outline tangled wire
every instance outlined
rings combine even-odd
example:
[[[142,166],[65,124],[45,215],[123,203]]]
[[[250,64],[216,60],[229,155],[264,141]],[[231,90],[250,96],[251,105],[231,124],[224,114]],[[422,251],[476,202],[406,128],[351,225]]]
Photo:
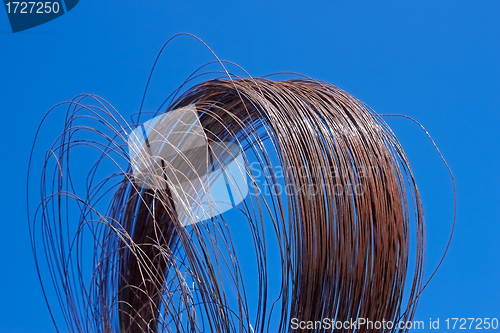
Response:
[[[423,285],[425,234],[423,209],[414,177],[404,151],[392,131],[379,115],[348,93],[330,84],[309,79],[275,81],[264,78],[244,78],[228,76],[202,82],[191,87],[155,116],[170,120],[146,130],[142,141],[132,146],[131,135],[139,124],[128,124],[114,108],[101,97],[82,94],[69,103],[62,133],[47,152],[42,169],[40,186],[41,200],[30,221],[34,252],[41,275],[50,277],[68,329],[73,332],[326,332],[325,327],[290,329],[291,318],[316,322],[328,317],[340,321],[368,318],[373,321],[412,320]],[[189,150],[177,149],[170,157],[160,156],[168,142],[171,150],[190,143]],[[339,332],[372,332],[378,330],[341,328]],[[167,118],[180,110],[189,110],[174,121]],[[44,293],[50,293],[45,282]]]

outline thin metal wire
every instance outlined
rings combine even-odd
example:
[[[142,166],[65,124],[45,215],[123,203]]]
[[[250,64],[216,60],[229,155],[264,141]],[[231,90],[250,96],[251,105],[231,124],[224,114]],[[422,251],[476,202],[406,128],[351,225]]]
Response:
[[[41,176],[41,202],[30,225],[35,258],[44,257],[68,328],[72,332],[288,332],[326,332],[325,327],[292,330],[291,318],[314,322],[329,318],[342,322],[362,318],[378,321],[412,320],[423,283],[425,233],[423,209],[416,183],[406,156],[396,137],[379,115],[349,94],[330,84],[309,79],[274,81],[263,78],[236,78],[207,80],[192,87],[171,103],[165,112],[195,105],[208,142],[234,142],[243,152],[245,163],[240,169],[248,176],[250,195],[234,209],[240,214],[237,220],[223,214],[187,227],[179,220],[168,184],[160,189],[140,188],[134,180],[127,148],[127,134],[132,128],[109,103],[95,95],[82,95],[69,103],[64,130],[47,153]],[[234,226],[248,229],[258,287],[252,288],[242,266],[246,264],[238,247]],[[73,173],[81,171],[72,161],[79,148],[99,153],[98,161],[91,167],[83,187]],[[355,332],[404,332],[408,329],[375,330],[362,327]],[[281,268],[270,267],[270,255],[279,255]],[[272,281],[280,281],[278,293],[270,287]],[[93,256],[84,255],[88,246],[93,246]],[[112,166],[115,173],[101,178]],[[256,160],[260,177],[251,165]],[[349,327],[337,332],[354,332]],[[410,238],[415,245],[411,253]]]

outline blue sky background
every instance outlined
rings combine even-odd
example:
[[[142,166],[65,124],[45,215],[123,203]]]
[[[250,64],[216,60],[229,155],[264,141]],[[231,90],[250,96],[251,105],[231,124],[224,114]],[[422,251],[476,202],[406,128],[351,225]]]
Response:
[[[29,241],[25,198],[27,163],[35,131],[42,117],[52,106],[82,93],[92,93],[104,97],[123,114],[128,115],[138,110],[145,84],[155,57],[166,40],[178,32],[190,32],[200,37],[223,59],[234,61],[256,76],[282,71],[295,71],[334,84],[356,96],[380,113],[396,113],[408,115],[420,121],[432,135],[455,175],[458,201],[456,231],[446,260],[421,297],[415,319],[425,320],[441,318],[441,328],[448,317],[500,317],[500,222],[499,203],[500,53],[500,1],[358,1],[354,2],[326,1],[152,1],[82,0],[71,12],[51,22],[24,32],[12,34],[5,11],[0,10],[0,107],[3,123],[1,131],[4,186],[0,193],[2,213],[0,239],[1,266],[0,275],[0,332],[55,332],[38,281]],[[453,213],[453,195],[451,181],[446,169],[424,133],[415,124],[403,119],[386,119],[400,139],[408,155],[421,192],[427,223],[427,277],[439,261],[451,229]],[[213,58],[201,44],[190,37],[175,40],[164,53],[156,72],[149,101],[152,106],[178,86],[193,70]],[[59,133],[60,127],[53,126],[54,133]]]

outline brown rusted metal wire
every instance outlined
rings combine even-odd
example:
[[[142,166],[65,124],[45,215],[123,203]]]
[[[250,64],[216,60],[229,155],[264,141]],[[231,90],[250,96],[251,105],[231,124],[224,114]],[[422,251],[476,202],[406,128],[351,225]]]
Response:
[[[78,131],[90,130],[100,138],[86,141],[89,146],[100,150],[99,163],[107,158],[120,167],[119,158],[126,160],[126,126],[120,125],[120,116],[103,100],[94,96],[84,96],[72,102],[63,134],[47,156],[46,163],[57,157],[56,176],[50,180],[44,170],[44,187],[52,181],[51,190],[42,195],[39,226],[43,229],[43,240],[66,321],[71,331],[86,332],[326,332],[325,328],[293,330],[290,325],[292,318],[308,321],[322,321],[325,317],[345,322],[367,317],[372,321],[412,320],[422,286],[424,257],[424,219],[421,201],[409,163],[396,137],[379,115],[348,93],[330,84],[307,79],[276,81],[265,79],[230,78],[206,81],[192,87],[170,105],[165,112],[194,105],[209,142],[232,142],[240,147],[246,162],[242,167],[249,180],[250,194],[237,209],[242,213],[238,219],[229,219],[223,214],[187,227],[179,221],[169,188],[149,189],[139,187],[126,165],[103,182],[89,182],[86,197],[78,197],[71,185],[69,150],[85,141],[75,139]],[[81,212],[76,235],[88,226],[92,231],[94,250],[91,279],[86,279],[80,268],[85,258],[71,255],[80,244],[78,236],[70,237],[69,219],[62,199],[76,202]],[[257,287],[249,289],[249,278],[241,272],[247,263],[233,240],[235,227],[249,229],[248,248],[252,249]],[[88,125],[77,125],[78,121],[90,119],[103,126],[110,134]],[[267,257],[279,256],[281,267],[270,267]],[[115,193],[104,202],[107,209],[99,210],[97,202],[111,193]],[[398,329],[372,330],[362,327],[355,332],[404,331]],[[88,106],[83,101],[90,97],[98,106]],[[252,158],[257,161],[258,173],[249,165]],[[274,291],[268,285],[277,281],[280,287]],[[64,177],[58,177],[57,170],[65,170]],[[349,327],[337,332],[353,332]],[[272,191],[279,187],[288,191]]]

